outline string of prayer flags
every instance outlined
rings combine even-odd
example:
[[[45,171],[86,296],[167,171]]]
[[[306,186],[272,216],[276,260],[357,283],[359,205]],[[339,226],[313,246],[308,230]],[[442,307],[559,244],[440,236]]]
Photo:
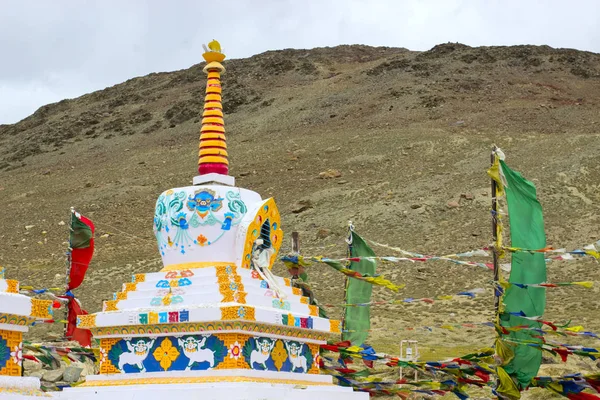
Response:
[[[382,275],[375,276],[371,276],[360,274],[360,273],[347,268],[339,261],[325,258],[321,257],[308,258],[313,261],[324,263],[330,266],[340,272],[349,277],[367,282],[372,284],[380,286],[385,287],[393,291],[397,291],[405,287],[405,284],[396,285],[390,281],[385,279]],[[306,262],[307,258],[306,257],[298,256],[299,260]]]
[[[600,399],[600,374],[584,375],[578,373],[559,377],[541,376],[535,377],[532,381],[532,386],[547,389],[570,399]]]
[[[475,298],[477,294],[484,293],[485,289],[481,288],[478,288],[467,291],[460,292],[455,295],[442,295],[431,298],[411,298],[377,301],[373,301],[366,303],[340,304],[324,304],[323,307],[362,307],[374,305],[387,305],[392,304],[415,303],[422,302],[432,304],[436,301],[447,301],[466,297],[471,299]]]

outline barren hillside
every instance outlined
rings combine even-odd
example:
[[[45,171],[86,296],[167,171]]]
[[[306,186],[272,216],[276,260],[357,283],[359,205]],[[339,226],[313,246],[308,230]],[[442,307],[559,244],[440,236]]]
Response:
[[[428,254],[445,254],[479,248],[490,242],[489,183],[485,173],[492,143],[506,151],[508,164],[536,183],[545,214],[549,245],[577,247],[598,239],[600,220],[600,54],[532,46],[472,48],[461,44],[441,44],[426,52],[360,46],[274,51],[225,63],[224,100],[231,167],[239,185],[275,198],[282,212],[284,232],[300,231],[303,254],[333,256],[345,254],[344,236],[349,219],[365,238]],[[64,283],[64,254],[68,233],[65,225],[72,205],[97,224],[97,251],[85,283],[76,291],[89,311],[94,311],[134,273],[160,269],[152,231],[153,203],[164,189],[190,184],[196,171],[197,143],[205,84],[202,63],[180,71],[150,74],[79,98],[45,106],[21,122],[0,127],[0,261],[9,276],[40,288]],[[382,265],[378,268],[391,280],[408,284],[399,294],[375,290],[375,299],[446,295],[477,287],[488,288],[487,294],[471,300],[375,307],[373,340],[376,344],[397,346],[399,338],[416,337],[422,345],[444,350],[489,345],[494,333],[486,328],[406,331],[407,327],[488,320],[492,314],[491,274],[487,270],[441,263]],[[548,320],[573,320],[591,330],[600,331],[598,288],[588,290],[568,287],[548,291]],[[308,271],[321,302],[341,303],[343,278],[326,266],[316,265]],[[592,262],[549,263],[549,281],[599,280],[599,265]],[[388,249],[374,248],[379,255],[396,255]]]

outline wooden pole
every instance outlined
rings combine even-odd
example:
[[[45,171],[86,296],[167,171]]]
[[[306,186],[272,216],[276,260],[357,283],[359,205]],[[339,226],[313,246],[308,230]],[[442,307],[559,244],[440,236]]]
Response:
[[[496,194],[497,196],[497,182],[493,179],[491,179],[492,205],[492,236],[494,244],[493,249],[493,261],[494,283],[494,298],[495,315],[496,323],[498,317],[500,297],[497,287],[499,279],[499,272],[498,253],[500,249],[496,247],[498,223],[498,204]],[[494,144],[491,155],[491,164],[493,165],[495,161],[497,147]]]
[[[71,260],[72,262],[71,254],[72,250],[70,241],[74,215],[75,210],[72,206],[70,210],[69,226],[69,245],[67,255],[66,266],[65,289],[65,296],[68,290],[69,284],[69,280],[71,268]],[[67,332],[69,316],[69,305],[72,300],[68,295],[67,298],[65,314],[65,321],[64,325],[63,334],[64,340],[67,340]]]
[[[298,254],[300,253],[299,244],[299,233],[297,232],[292,232],[292,252],[296,254]]]

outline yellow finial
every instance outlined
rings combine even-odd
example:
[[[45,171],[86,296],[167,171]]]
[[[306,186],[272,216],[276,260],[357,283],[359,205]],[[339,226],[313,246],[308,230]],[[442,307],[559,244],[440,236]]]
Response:
[[[208,48],[213,51],[221,53],[221,47],[219,42],[213,39],[208,45]]]
[[[213,39],[207,46],[203,45],[204,50],[203,57],[207,63],[216,62],[221,62],[225,59],[225,55],[222,52],[221,47],[219,42]]]

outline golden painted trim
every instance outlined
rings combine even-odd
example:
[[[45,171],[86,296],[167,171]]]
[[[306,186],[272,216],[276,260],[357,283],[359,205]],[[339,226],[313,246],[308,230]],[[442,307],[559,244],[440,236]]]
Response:
[[[6,292],[9,293],[19,293],[19,282],[16,280],[11,280],[13,279],[9,280],[5,280],[6,284],[7,284],[7,288]]]
[[[105,312],[112,311],[118,311],[118,307],[117,306],[118,300],[108,300],[110,301],[105,301],[104,304],[105,306],[103,311]]]
[[[319,315],[318,308],[316,305],[309,305],[309,309],[311,317],[312,316],[317,316]]]
[[[96,314],[89,314],[87,315],[79,315],[78,318],[78,325],[89,327],[96,327]]]
[[[172,264],[165,267],[159,271],[162,272],[176,271],[190,269],[197,269],[210,267],[229,266],[235,266],[235,263],[229,262],[189,262],[191,263]]]
[[[340,321],[338,320],[329,320],[330,322],[330,328],[331,332],[335,333],[339,333],[341,332],[340,327]]]
[[[242,305],[244,306],[235,306],[221,307],[221,320],[226,321],[238,320],[251,321],[255,321],[255,308],[250,306]]]
[[[133,282],[137,283],[141,282],[145,282],[146,280],[146,274],[135,274],[134,277]]]
[[[160,384],[175,384],[204,383],[229,382],[241,382],[264,383],[288,385],[325,386],[331,387],[335,385],[327,382],[319,382],[300,380],[291,380],[277,379],[259,378],[226,376],[220,377],[187,377],[177,378],[173,377],[157,378],[147,378],[133,379],[113,380],[91,381],[87,381],[79,385],[81,387],[119,386],[139,385]]]
[[[43,319],[47,319],[49,320],[53,318],[51,309],[53,300],[31,299],[32,305],[31,316],[36,318]]]
[[[129,292],[120,292],[116,293],[116,300],[127,300],[127,293]]]
[[[137,282],[131,282],[129,283],[125,283],[124,286],[123,292],[136,291],[137,289]]]
[[[326,341],[333,333],[296,327],[292,325],[288,326],[284,325],[274,325],[252,321],[238,321],[219,321],[183,323],[155,324],[100,327],[87,327],[81,323],[78,327],[86,329],[89,328],[94,336],[107,336],[151,335],[166,334],[197,333],[227,331],[240,331],[283,336],[319,341]]]

